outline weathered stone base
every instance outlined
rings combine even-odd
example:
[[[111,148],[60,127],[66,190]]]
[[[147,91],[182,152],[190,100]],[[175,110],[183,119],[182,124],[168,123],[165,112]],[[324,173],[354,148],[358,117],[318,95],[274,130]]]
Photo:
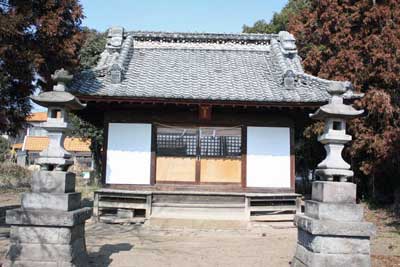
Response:
[[[316,253],[308,250],[304,247],[298,244],[296,250],[296,254],[292,262],[291,266],[294,267],[371,267],[370,254],[358,254],[328,253]]]
[[[55,267],[84,267],[88,266],[85,240],[85,221],[91,217],[92,213],[92,208],[81,208],[81,193],[74,192],[75,180],[75,175],[71,173],[56,171],[40,171],[34,174],[32,185],[32,192],[22,194],[21,203],[21,208],[8,210],[6,214],[6,223],[11,225],[10,234],[10,245],[4,266]]]
[[[363,220],[363,206],[356,204],[356,185],[351,183],[343,182],[334,182],[318,181],[313,183],[312,194],[312,200],[305,201],[305,214],[296,215],[295,222],[298,228],[298,239],[296,253],[292,262],[292,267],[367,267],[371,266],[370,255],[370,237],[375,234],[375,228],[373,224]]]
[[[80,224],[72,227],[19,226],[12,226],[10,233],[10,247],[6,257],[8,262],[4,266],[74,266],[78,267],[83,266],[88,266],[87,260],[85,239],[84,224]]]

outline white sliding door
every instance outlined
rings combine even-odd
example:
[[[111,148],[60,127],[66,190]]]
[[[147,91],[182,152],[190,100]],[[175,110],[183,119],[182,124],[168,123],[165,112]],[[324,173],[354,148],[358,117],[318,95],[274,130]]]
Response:
[[[259,187],[290,188],[290,128],[286,127],[247,127],[247,162],[246,173],[247,187]]]
[[[150,184],[151,152],[151,124],[127,123],[109,123],[108,132],[107,157],[106,176],[106,184]]]

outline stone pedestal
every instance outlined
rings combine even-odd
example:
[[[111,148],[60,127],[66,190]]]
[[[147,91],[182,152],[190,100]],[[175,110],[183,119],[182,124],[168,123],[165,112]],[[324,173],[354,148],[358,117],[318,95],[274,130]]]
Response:
[[[296,253],[292,262],[292,267],[329,267],[344,266],[348,267],[371,266],[370,259],[370,238],[375,232],[374,224],[363,221],[363,210],[362,206],[356,203],[356,185],[348,182],[315,181],[312,187],[312,200],[306,201],[305,206],[305,213],[300,215],[296,215],[295,222],[298,228],[298,241],[296,249]]]
[[[10,247],[7,256],[7,261],[4,266],[55,267],[84,266],[88,266],[85,241],[85,221],[91,217],[92,212],[92,208],[81,208],[81,198],[80,193],[75,193],[75,174],[61,171],[40,171],[34,174],[31,187],[32,192],[22,194],[21,208],[7,211],[6,218],[6,223],[11,225],[10,238]]]

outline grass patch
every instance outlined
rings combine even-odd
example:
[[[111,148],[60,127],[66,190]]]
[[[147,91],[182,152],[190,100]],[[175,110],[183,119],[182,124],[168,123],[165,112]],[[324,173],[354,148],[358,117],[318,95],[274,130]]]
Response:
[[[26,191],[26,189],[30,187],[32,172],[26,168],[20,166],[16,164],[7,162],[5,163],[0,163],[0,189],[2,192],[9,191],[17,192],[22,191]]]

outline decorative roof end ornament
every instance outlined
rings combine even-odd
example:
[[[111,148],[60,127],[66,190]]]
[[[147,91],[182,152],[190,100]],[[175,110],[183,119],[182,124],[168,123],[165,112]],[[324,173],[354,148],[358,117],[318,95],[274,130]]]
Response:
[[[296,74],[291,70],[287,70],[283,76],[283,83],[284,87],[288,90],[293,90],[295,87],[296,78]]]
[[[121,48],[125,36],[125,32],[123,27],[117,26],[119,27],[112,27],[108,29],[107,39],[106,48],[108,51],[109,49],[111,53],[112,52]]]
[[[113,84],[119,84],[122,80],[122,69],[120,65],[118,64],[113,64],[109,69],[110,77],[112,85]]]
[[[297,54],[297,50],[296,43],[295,45],[296,40],[293,35],[286,31],[280,31],[278,35],[279,36],[279,40],[281,44],[282,52],[285,54]]]

